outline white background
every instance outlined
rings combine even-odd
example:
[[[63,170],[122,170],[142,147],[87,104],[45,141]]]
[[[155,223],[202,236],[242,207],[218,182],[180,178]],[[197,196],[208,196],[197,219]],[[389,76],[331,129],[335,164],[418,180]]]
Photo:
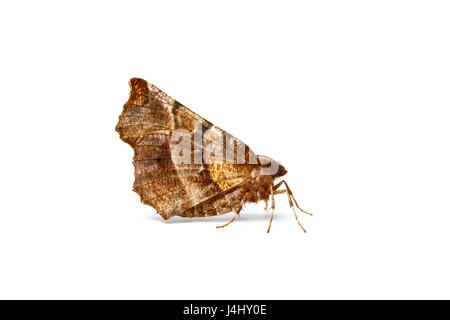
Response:
[[[217,299],[410,298],[450,298],[450,205],[449,96],[450,74],[450,4],[446,1],[389,1],[157,1],[26,1],[4,2],[0,5],[1,52],[0,69],[1,107],[0,298],[57,298]],[[133,182],[132,149],[120,140],[114,129],[128,95],[130,77],[143,77],[199,114],[247,143],[258,154],[264,154],[282,162],[289,172],[286,178],[301,205],[315,216],[299,215],[308,232],[304,234],[298,227],[284,195],[277,196],[277,210],[270,235],[266,233],[269,220],[262,203],[246,207],[239,221],[220,231],[214,227],[230,219],[232,215],[195,220],[178,218],[165,222],[131,190]]]

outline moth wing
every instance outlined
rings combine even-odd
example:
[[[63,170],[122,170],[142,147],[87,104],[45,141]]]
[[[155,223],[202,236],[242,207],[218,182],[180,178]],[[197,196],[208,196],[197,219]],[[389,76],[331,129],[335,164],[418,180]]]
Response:
[[[128,100],[124,106],[115,130],[119,133],[121,139],[130,145],[134,148],[138,142],[145,136],[147,132],[159,130],[166,130],[173,131],[175,127],[173,122],[172,107],[174,103],[173,99],[157,88],[143,79],[134,78],[129,81],[130,89],[130,95]]]
[[[229,169],[228,165],[222,167],[215,163],[213,168],[203,163],[198,164],[192,163],[178,163],[174,161],[172,152],[174,147],[170,131],[156,131],[150,133],[138,142],[135,148],[134,162],[135,174],[134,191],[139,194],[142,202],[155,208],[165,220],[175,215],[186,216],[191,215],[189,209],[214,198],[226,194],[248,180],[248,172]],[[214,208],[208,207],[208,210],[197,210],[193,216],[215,215],[223,213],[225,204],[217,200]],[[216,179],[218,174],[223,175],[219,184]]]
[[[131,91],[129,99],[125,105],[116,128],[122,140],[131,145],[135,151],[134,161],[135,177],[134,190],[141,196],[141,201],[155,208],[162,217],[167,219],[175,215],[192,215],[191,209],[202,203],[209,203],[208,210],[194,213],[194,216],[220,214],[225,212],[224,201],[213,199],[218,196],[226,199],[225,195],[236,191],[238,186],[249,180],[253,166],[256,162],[256,156],[247,145],[198,115],[143,79],[133,78],[130,82]],[[181,146],[173,141],[172,136],[176,130],[181,130],[190,136],[190,143]],[[190,163],[174,161],[173,152],[176,146],[178,151],[193,153]],[[217,150],[222,150],[223,158],[217,157]],[[200,131],[201,139],[195,139]],[[200,159],[195,155],[200,153]]]
[[[199,124],[201,124],[201,129],[207,132],[202,148],[211,143],[217,145],[222,137],[228,142],[234,144],[233,151],[236,157],[242,153],[244,149],[245,159],[240,159],[239,164],[256,162],[256,156],[246,144],[203,118],[174,99],[152,84],[142,79],[136,78],[132,78],[129,83],[130,87],[130,95],[128,100],[124,106],[115,130],[119,133],[121,139],[133,147],[150,132],[163,130],[172,131],[179,129],[185,130],[192,134],[199,129]]]

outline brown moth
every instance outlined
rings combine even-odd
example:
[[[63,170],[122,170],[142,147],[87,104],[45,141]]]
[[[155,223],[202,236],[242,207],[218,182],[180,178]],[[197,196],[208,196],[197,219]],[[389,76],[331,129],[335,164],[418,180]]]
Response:
[[[300,227],[306,232],[298,219],[294,205],[302,212],[310,214],[299,207],[287,183],[283,180],[275,184],[276,179],[284,176],[287,172],[281,164],[265,156],[256,156],[246,144],[201,117],[143,79],[133,78],[130,82],[130,96],[123,108],[116,129],[122,140],[130,145],[134,150],[135,181],[133,190],[140,196],[142,202],[153,207],[166,220],[174,216],[191,217],[199,217],[221,215],[232,211],[236,213],[229,222],[217,228],[222,228],[233,222],[240,213],[245,203],[252,202],[265,201],[267,211],[269,198],[271,199],[271,213],[268,233],[270,230],[275,208],[274,194],[286,193],[291,208]],[[284,183],[285,189],[279,190]]]

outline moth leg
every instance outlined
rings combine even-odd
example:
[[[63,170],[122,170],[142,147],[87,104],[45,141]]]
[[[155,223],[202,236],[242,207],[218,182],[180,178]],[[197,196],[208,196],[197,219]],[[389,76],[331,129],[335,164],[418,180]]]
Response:
[[[306,230],[305,229],[301,224],[299,220],[293,205],[293,204],[289,191],[287,194],[290,207],[292,208],[295,218],[297,222],[304,232],[306,233]]]
[[[272,212],[271,214],[269,226],[267,232],[268,233],[270,232],[271,226],[273,219],[275,207],[274,192],[272,186],[270,187],[271,195],[272,204],[271,206]]]
[[[295,218],[297,222],[304,232],[306,233],[306,230],[305,229],[301,224],[299,220],[295,210],[291,199],[289,195],[289,192],[288,194],[289,204],[292,209],[294,213]]]
[[[304,213],[312,216],[312,214],[304,210],[300,207],[299,206],[294,196],[293,195],[292,191],[290,189],[285,180],[284,180],[279,183],[279,184],[284,183],[286,187],[287,193],[288,191],[288,196],[292,197],[292,200],[293,198],[295,204],[300,211]]]
[[[306,234],[306,231],[304,227],[301,224],[299,220],[296,212],[294,208],[294,204],[292,200],[293,199],[298,208],[303,212],[305,212],[305,211],[299,208],[293,196],[291,191],[288,186],[286,182],[284,180],[275,186],[278,187],[283,183],[285,184],[286,188],[285,190],[278,190],[274,192],[277,194],[279,194],[287,192],[287,193],[289,204],[292,209],[296,220],[299,225]]]
[[[281,184],[282,183],[277,184],[276,186],[272,187],[271,192],[271,196],[273,192],[273,195],[280,194],[286,192],[286,190],[280,190],[282,191],[276,190]],[[268,209],[268,200],[265,200],[265,205],[266,203],[264,210],[267,211]],[[272,196],[272,201],[273,203],[274,199]]]
[[[273,190],[277,190],[282,184],[284,181],[284,180],[280,182],[273,187]]]
[[[221,226],[216,226],[216,228],[223,228],[227,226],[233,222],[235,221],[236,217],[240,216],[239,215],[239,213],[236,213],[230,221],[225,224]]]
[[[241,211],[244,204],[243,201],[238,208],[237,206],[237,209],[235,209],[235,213],[236,212],[234,217],[228,222],[224,225],[220,226],[215,227],[217,228],[223,228],[227,226],[233,222],[234,220],[235,222],[236,217],[239,217],[240,215],[240,211]]]

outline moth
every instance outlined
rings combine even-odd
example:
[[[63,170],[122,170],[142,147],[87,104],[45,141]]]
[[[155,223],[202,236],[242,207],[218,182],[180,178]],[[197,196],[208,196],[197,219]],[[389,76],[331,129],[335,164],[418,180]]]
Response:
[[[270,231],[275,209],[275,195],[286,193],[297,223],[306,232],[299,220],[294,206],[304,213],[311,214],[300,208],[285,180],[274,182],[287,173],[286,169],[278,162],[266,156],[255,155],[245,143],[201,117],[166,94],[155,86],[142,79],[132,78],[129,83],[130,87],[130,94],[116,127],[121,139],[134,149],[133,161],[135,170],[135,179],[133,189],[140,197],[142,202],[155,208],[164,220],[174,216],[189,217],[199,217],[220,215],[233,211],[235,214],[230,221],[218,228],[226,227],[239,216],[244,204],[265,201],[267,211],[270,200],[271,212],[268,233]]]

